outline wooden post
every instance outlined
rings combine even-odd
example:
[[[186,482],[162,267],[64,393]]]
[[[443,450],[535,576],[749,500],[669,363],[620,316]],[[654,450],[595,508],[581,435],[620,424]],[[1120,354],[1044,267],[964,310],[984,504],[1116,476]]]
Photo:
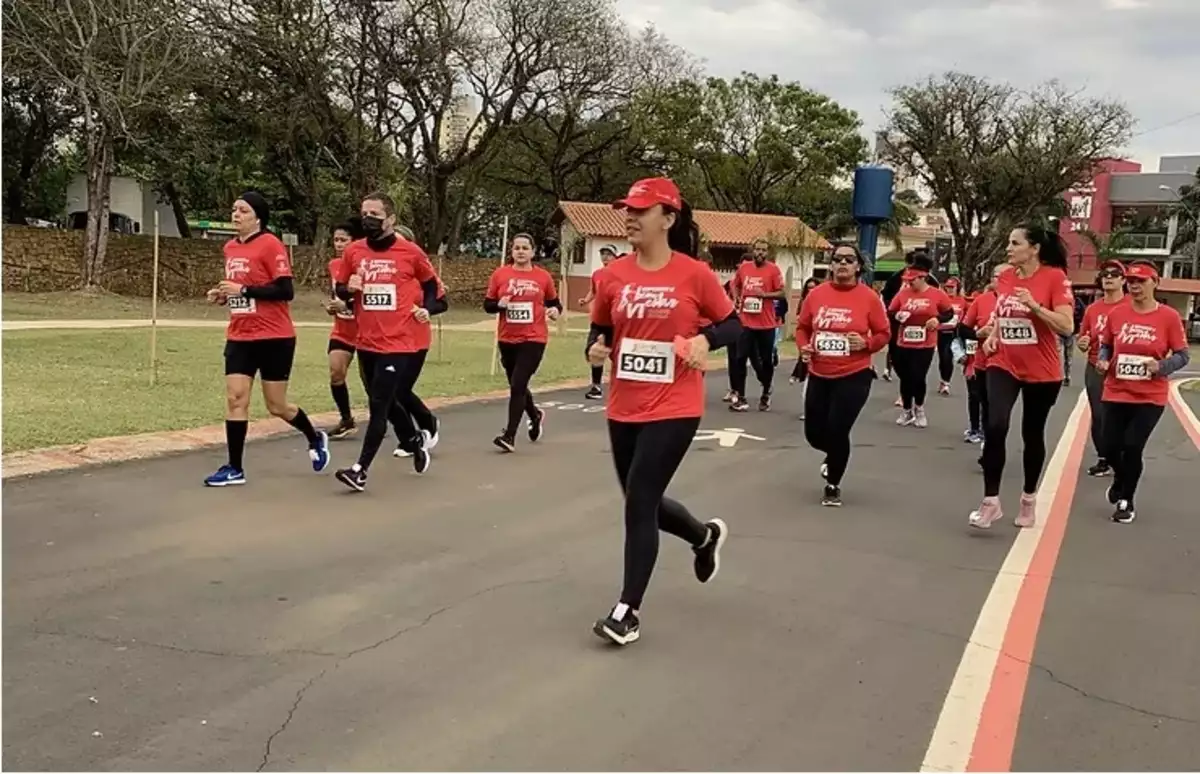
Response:
[[[160,238],[159,212],[156,207],[154,215],[153,254],[152,296],[151,317],[150,358],[151,371],[150,376],[150,386],[155,387],[157,380],[157,358],[156,354],[157,336],[157,301],[159,274]]]
[[[438,341],[437,346],[437,361],[442,363],[443,355],[443,338],[442,315],[438,315],[436,319]],[[438,276],[440,280],[443,275],[444,255],[439,253],[438,258]]]
[[[496,323],[496,329],[494,333],[490,367],[490,376],[495,376],[497,371],[498,361],[498,347],[499,325],[500,321],[498,316]],[[499,266],[503,267],[508,247],[509,216],[505,215],[503,226],[503,234]],[[504,314],[503,309],[499,314]]]
[[[560,287],[559,294],[563,309],[558,322],[558,332],[565,335],[567,328],[567,318],[570,308],[568,273],[568,269],[570,258],[569,253],[565,253],[562,245],[560,244],[559,252],[560,258]],[[586,239],[585,241],[585,251],[586,249]]]

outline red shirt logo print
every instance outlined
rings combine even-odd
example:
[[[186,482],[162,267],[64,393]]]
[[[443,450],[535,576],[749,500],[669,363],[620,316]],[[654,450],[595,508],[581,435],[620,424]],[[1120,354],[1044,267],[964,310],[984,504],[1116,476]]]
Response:
[[[619,292],[619,300],[615,311],[630,319],[663,319],[669,317],[671,312],[678,306],[678,300],[675,296],[675,286],[637,286],[627,283]]]
[[[852,310],[845,308],[834,308],[822,306],[813,317],[813,327],[827,330],[842,327],[848,327],[852,321]]]

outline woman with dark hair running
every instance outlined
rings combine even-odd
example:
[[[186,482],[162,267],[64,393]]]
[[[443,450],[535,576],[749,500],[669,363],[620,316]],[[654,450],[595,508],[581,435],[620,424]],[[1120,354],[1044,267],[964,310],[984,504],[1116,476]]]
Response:
[[[1145,261],[1135,261],[1126,268],[1125,278],[1129,288],[1129,301],[1112,308],[1099,334],[1099,357],[1096,368],[1105,375],[1103,387],[1103,409],[1104,455],[1113,467],[1113,481],[1108,490],[1108,501],[1116,507],[1111,519],[1119,523],[1132,523],[1135,519],[1134,496],[1144,468],[1143,454],[1150,436],[1161,417],[1168,401],[1168,376],[1189,363],[1189,349],[1181,317],[1176,310],[1155,300],[1154,293],[1160,280],[1155,264]]]
[[[940,380],[937,394],[944,396],[950,396],[950,388],[955,362],[952,352],[952,345],[957,336],[957,327],[969,304],[968,300],[962,295],[960,279],[951,276],[944,284],[945,293],[949,297],[953,312],[950,319],[940,323],[937,336],[937,355]]]
[[[432,344],[432,325],[428,322],[422,326],[414,326],[414,335],[417,339],[412,368],[405,372],[405,378],[399,386],[397,400],[411,420],[414,427],[422,436],[424,450],[430,454],[440,441],[440,421],[415,392],[415,385],[419,378]],[[431,317],[444,313],[449,307],[446,295],[446,288],[438,277],[435,299],[426,309]],[[396,430],[398,444],[392,455],[398,458],[413,457],[412,453],[405,450],[407,431]],[[414,241],[406,236],[407,241]],[[402,235],[398,228],[397,234]]]
[[[615,206],[624,209],[627,235],[634,251],[610,263],[593,305],[586,352],[592,366],[611,360],[613,367],[607,410],[610,443],[618,479],[624,493],[625,549],[624,586],[617,605],[592,627],[597,635],[619,645],[628,645],[640,637],[640,609],[657,560],[660,529],[685,540],[693,548],[695,577],[705,584],[720,570],[720,552],[729,532],[721,518],[701,523],[680,503],[664,495],[698,428],[704,409],[704,364],[708,353],[735,340],[742,331],[732,304],[712,270],[696,259],[700,235],[674,181],[664,178],[639,180]]]
[[[606,245],[600,249],[601,266],[592,273],[588,293],[578,302],[582,308],[589,309],[594,299],[597,286],[603,276],[603,272],[610,262],[616,258],[616,247],[612,245]],[[592,400],[603,400],[603,390],[602,386],[603,374],[603,367],[591,366],[590,370],[591,374],[591,382],[584,398]]]
[[[352,303],[338,298],[336,292],[336,279],[341,273],[342,257],[346,248],[357,237],[358,229],[354,224],[348,221],[335,226],[332,236],[334,258],[327,264],[330,278],[330,296],[324,303],[325,310],[333,319],[327,350],[330,373],[330,390],[340,416],[340,422],[328,432],[330,439],[344,438],[355,431],[356,425],[351,409],[350,398],[347,382],[349,367],[354,357],[357,337],[357,326]]]
[[[205,479],[205,486],[220,487],[246,484],[242,458],[248,429],[250,394],[256,374],[261,376],[261,390],[268,412],[282,419],[304,435],[309,445],[308,453],[314,472],[323,472],[330,462],[327,433],[316,430],[304,410],[288,401],[288,388],[296,347],[296,334],[289,307],[294,295],[292,269],[286,248],[267,228],[270,212],[266,199],[256,191],[246,192],[233,203],[231,219],[238,234],[224,245],[224,280],[206,293],[209,303],[225,305],[230,313],[224,353],[225,373],[227,463]]]
[[[1086,308],[1080,326],[1077,347],[1088,357],[1085,372],[1085,388],[1091,412],[1091,439],[1098,458],[1096,463],[1087,470],[1088,475],[1094,477],[1105,477],[1112,474],[1112,468],[1104,455],[1103,412],[1102,395],[1105,376],[1097,367],[1099,356],[1099,333],[1105,329],[1108,318],[1118,307],[1128,303],[1128,298],[1125,293],[1125,268],[1119,261],[1109,260],[1101,264],[1096,283],[1103,294]]]
[[[547,320],[556,322],[562,309],[553,277],[543,268],[533,264],[534,244],[532,236],[523,233],[513,236],[510,245],[510,263],[495,270],[490,279],[483,307],[489,314],[498,314],[498,344],[501,361],[510,387],[507,423],[502,433],[492,443],[507,454],[516,451],[515,435],[523,413],[527,416],[528,437],[531,442],[537,442],[543,435],[545,412],[536,406],[529,385],[543,358],[548,338]]]
[[[871,287],[859,281],[863,266],[860,253],[854,245],[843,243],[835,246],[831,259],[832,279],[813,288],[802,303],[797,322],[796,341],[802,360],[809,367],[808,388],[805,398],[805,435],[810,445],[827,456],[820,470],[825,483],[822,506],[842,506],[841,485],[851,454],[851,430],[867,400],[875,374],[871,364],[872,356],[887,346],[892,330],[880,296]]]
[[[798,417],[799,421],[805,421],[806,413],[803,407],[807,397],[809,384],[807,378],[809,370],[808,365],[803,358],[798,358],[789,379],[790,384],[802,384],[801,395],[801,411]],[[797,316],[805,300],[813,288],[817,287],[822,282],[815,277],[810,277],[803,285],[797,311]]]
[[[1007,262],[1014,268],[998,277],[996,306],[991,332],[981,346],[988,358],[987,382],[988,410],[983,451],[984,496],[980,506],[968,516],[971,526],[986,530],[1003,515],[998,495],[1006,459],[1006,445],[1012,412],[1018,397],[1022,396],[1023,485],[1019,512],[1014,523],[1019,527],[1033,527],[1036,523],[1036,491],[1046,456],[1045,435],[1046,422],[1063,383],[1059,336],[1074,331],[1074,309],[1072,287],[1066,273],[1066,248],[1058,234],[1041,226],[1025,225],[1011,231],[1007,249]]]
[[[964,442],[981,444],[984,440],[984,425],[988,412],[986,384],[987,355],[979,348],[979,339],[985,339],[991,332],[990,324],[996,304],[996,287],[998,279],[1006,270],[1012,270],[1006,263],[993,268],[991,278],[985,290],[973,299],[958,325],[958,334],[963,343],[964,373],[968,394],[968,410],[969,428],[964,434]],[[978,462],[982,466],[982,456]]]
[[[897,347],[893,356],[893,364],[900,380],[902,411],[896,422],[898,425],[925,428],[929,425],[924,407],[927,390],[927,379],[937,345],[937,330],[940,324],[948,322],[954,314],[950,299],[942,289],[930,285],[928,279],[932,266],[932,259],[922,254],[915,257],[911,265],[901,274],[905,285],[892,300],[888,308],[889,313],[898,325]]]

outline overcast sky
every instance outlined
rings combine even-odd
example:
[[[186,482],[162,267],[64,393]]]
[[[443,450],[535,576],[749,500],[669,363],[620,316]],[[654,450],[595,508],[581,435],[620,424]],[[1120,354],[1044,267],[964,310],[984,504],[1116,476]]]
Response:
[[[1200,152],[1200,0],[617,0],[620,11],[632,25],[652,24],[674,42],[702,59],[709,74],[730,78],[745,70],[798,81],[859,112],[868,133],[883,125],[889,87],[952,69],[1026,85],[1053,77],[1126,102],[1139,122],[1127,153],[1148,171],[1157,169],[1158,156]]]

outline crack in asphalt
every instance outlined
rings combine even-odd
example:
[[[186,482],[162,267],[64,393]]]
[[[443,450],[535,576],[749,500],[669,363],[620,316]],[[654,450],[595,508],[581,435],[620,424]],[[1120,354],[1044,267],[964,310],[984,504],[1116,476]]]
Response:
[[[405,634],[423,628],[440,616],[470,601],[502,589],[514,587],[547,583],[560,578],[567,572],[564,566],[552,575],[538,578],[504,582],[477,591],[433,611],[417,623],[407,625],[371,644],[340,654],[335,662],[324,668],[303,685],[297,692],[294,700],[286,716],[281,724],[266,740],[262,759],[255,771],[261,772],[269,765],[274,741],[286,730],[292,721],[308,690],[329,672],[337,670],[342,664],[363,653],[374,650],[394,641]]]
[[[248,659],[269,658],[290,655],[322,657],[335,657],[342,655],[336,652],[302,649],[287,649],[257,653],[247,653],[184,647],[167,643],[90,634],[60,630],[47,630],[34,627],[30,631],[35,635],[53,636],[91,641],[111,645],[127,647],[143,647],[184,654],[225,658]]]
[[[1200,725],[1200,719],[1179,716],[1157,712],[1124,702],[1092,693],[1059,677],[1049,668],[1031,661],[1026,661],[1010,656],[1013,660],[1020,661],[1046,674],[1053,682],[1066,688],[1089,700],[1117,707],[1148,717],[1195,725]]]

